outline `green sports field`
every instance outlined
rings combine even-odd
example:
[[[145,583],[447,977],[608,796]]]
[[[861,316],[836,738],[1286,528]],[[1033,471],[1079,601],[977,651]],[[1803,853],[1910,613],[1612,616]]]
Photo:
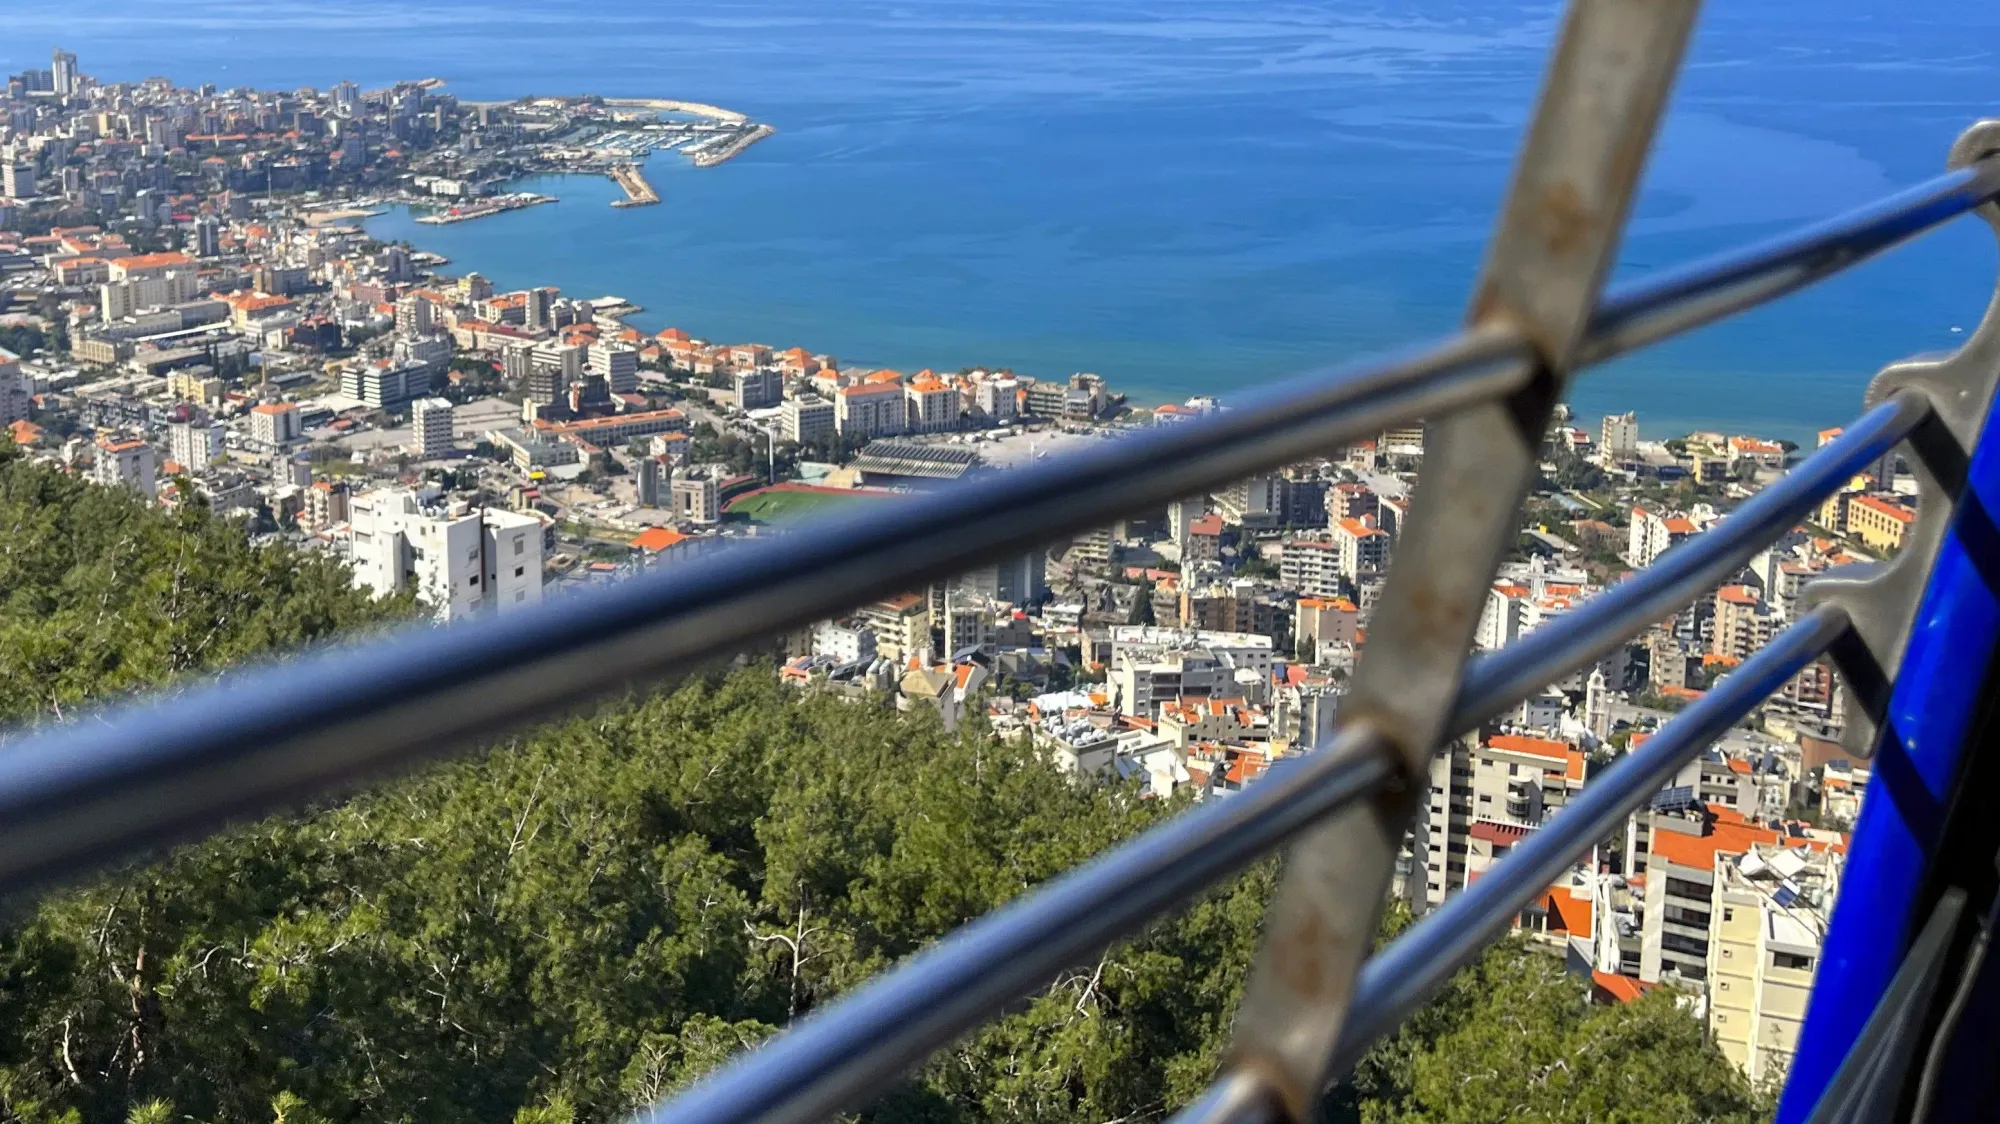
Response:
[[[742,520],[766,525],[793,522],[839,509],[853,506],[884,498],[877,493],[857,492],[852,493],[765,489],[738,498],[727,505],[726,514],[732,520]]]

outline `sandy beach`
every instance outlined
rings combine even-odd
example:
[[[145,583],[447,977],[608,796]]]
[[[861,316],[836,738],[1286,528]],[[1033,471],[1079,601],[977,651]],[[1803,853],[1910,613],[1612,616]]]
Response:
[[[661,111],[683,113],[729,123],[741,123],[748,120],[747,115],[708,104],[668,99],[642,98],[617,98],[607,97],[602,99],[606,106],[655,109]]]

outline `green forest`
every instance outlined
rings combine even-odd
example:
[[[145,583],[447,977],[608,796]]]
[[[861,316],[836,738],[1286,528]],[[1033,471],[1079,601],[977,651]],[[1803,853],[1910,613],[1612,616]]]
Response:
[[[751,667],[636,698],[331,806],[263,821],[7,910],[0,932],[0,1122],[564,1122],[618,1120],[951,929],[1177,810],[1117,788],[1077,788],[1027,752],[972,731],[949,737],[933,719],[781,689],[768,668]],[[403,616],[409,607],[355,594],[335,561],[247,543],[236,526],[193,505],[167,513],[0,452],[0,705],[10,723],[59,720],[90,700]],[[1156,1120],[1190,1099],[1216,1070],[1276,870],[1267,862],[1094,963],[1078,964],[1012,1016],[945,1050],[860,1117],[880,1122]],[[1625,1006],[1596,1006],[1551,955],[1512,944],[1498,947],[1369,1060],[1327,1105],[1329,1119],[1361,1121],[1754,1121],[1766,1107],[1703,1039],[1700,1021],[1662,995]]]

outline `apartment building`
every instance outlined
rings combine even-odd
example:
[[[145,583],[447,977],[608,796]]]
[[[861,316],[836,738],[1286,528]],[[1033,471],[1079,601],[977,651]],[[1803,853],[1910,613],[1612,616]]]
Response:
[[[142,440],[127,436],[99,436],[94,444],[96,450],[91,472],[92,480],[107,486],[131,488],[149,499],[156,493],[156,456],[152,447]]]
[[[391,408],[431,392],[436,374],[428,366],[413,364],[399,364],[387,359],[379,360],[350,362],[341,372],[341,394],[375,408]]]
[[[1390,534],[1378,526],[1374,516],[1365,516],[1359,519],[1343,519],[1335,522],[1331,530],[1331,540],[1338,554],[1338,571],[1348,582],[1357,584],[1385,573],[1388,569],[1392,544]]]
[[[748,411],[768,408],[780,404],[783,397],[783,377],[777,369],[766,367],[739,368],[731,376],[736,405],[740,410]]]
[[[1669,548],[1696,533],[1696,527],[1684,513],[1660,512],[1636,506],[1632,509],[1626,560],[1636,567],[1648,567]]]
[[[259,404],[251,408],[249,415],[249,438],[255,444],[268,451],[282,450],[302,435],[301,415],[296,404],[287,402]]]
[[[677,520],[698,525],[711,525],[721,521],[720,489],[720,476],[714,468],[698,468],[675,476],[669,485],[670,509]]]
[[[610,393],[631,393],[638,389],[638,349],[626,343],[610,341],[599,341],[588,346],[588,368],[592,374],[604,378]]]
[[[1764,645],[1778,624],[1755,588],[1746,585],[1734,584],[1721,587],[1714,596],[1714,614],[1712,619],[1711,654],[1737,660],[1746,659]]]
[[[301,520],[307,530],[319,530],[349,520],[349,488],[345,483],[320,479],[305,490]]]
[[[1267,690],[1275,644],[1270,637],[1245,633],[1174,629],[1132,624],[1111,629],[1112,653],[1106,682],[1114,704],[1127,714],[1154,719],[1161,705],[1193,695],[1215,698],[1241,697],[1250,702],[1261,702]]]
[[[1845,508],[1845,530],[1873,549],[1884,552],[1900,550],[1905,543],[1916,518],[1914,510],[1879,494],[1858,494],[1850,497]]]
[[[1283,583],[1308,597],[1329,598],[1341,596],[1344,591],[1341,550],[1335,542],[1306,539],[1294,539],[1284,542],[1280,549],[1280,572]]]
[[[781,433],[785,440],[801,444],[822,441],[832,437],[837,433],[835,405],[808,394],[785,400],[781,409]]]
[[[960,393],[956,386],[929,373],[922,373],[905,388],[908,396],[906,422],[908,432],[921,433],[944,432],[957,429],[959,425]]]
[[[987,421],[997,426],[1014,422],[1019,413],[1020,384],[1016,379],[989,377],[978,381],[974,395],[975,410]]]
[[[900,662],[929,648],[930,620],[929,599],[920,594],[908,593],[882,599],[861,607],[853,615],[854,619],[874,633],[878,653],[882,658]]]
[[[1178,622],[1181,628],[1251,633],[1276,637],[1283,632],[1291,616],[1266,587],[1253,579],[1239,579],[1200,583],[1183,580],[1178,596]]]
[[[350,497],[348,547],[356,583],[384,596],[411,588],[441,621],[459,620],[482,611],[508,612],[540,602],[542,596],[543,526],[539,517],[500,509],[474,509],[461,502],[440,508],[420,494],[403,489],[380,489]]]
[[[451,455],[455,448],[453,433],[455,411],[452,403],[442,398],[425,398],[413,403],[411,414],[415,453],[421,458],[430,459]]]
[[[224,428],[205,415],[197,414],[168,423],[169,457],[179,466],[181,471],[198,478],[206,475],[214,464],[224,456]]]
[[[1638,450],[1638,425],[1635,411],[1617,415],[1608,415],[1603,418],[1600,436],[1600,456],[1610,464],[1636,457]]]
[[[1480,874],[1563,807],[1581,790],[1585,779],[1585,754],[1563,741],[1500,732],[1475,743],[1462,738],[1432,759],[1430,792],[1411,836],[1412,872],[1423,873],[1405,888],[1414,908],[1432,908]]]
[[[1358,629],[1358,607],[1350,600],[1343,598],[1300,597],[1294,607],[1293,636],[1299,642],[1354,644]]]
[[[1719,862],[1709,910],[1712,924],[1706,993],[1709,1034],[1724,1054],[1754,1083],[1782,1078],[1794,1057],[1841,874],[1842,855],[1833,850],[1817,851],[1759,843],[1745,853]]]
[[[864,383],[839,388],[835,393],[835,423],[837,431],[849,440],[898,435],[907,431],[906,397],[903,386],[896,382]]]
[[[1794,825],[1781,829],[1767,828],[1718,803],[1703,804],[1685,786],[1675,786],[1656,798],[1652,809],[1635,816],[1635,833],[1644,831],[1648,843],[1643,857],[1644,899],[1639,979],[1645,982],[1677,982],[1697,989],[1707,987],[1717,915],[1715,908],[1719,873],[1732,857],[1745,855],[1758,845],[1815,852],[1833,849],[1842,839],[1837,833],[1807,829]]]

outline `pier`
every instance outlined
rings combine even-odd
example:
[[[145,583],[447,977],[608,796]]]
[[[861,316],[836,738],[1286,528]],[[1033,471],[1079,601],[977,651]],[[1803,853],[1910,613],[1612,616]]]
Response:
[[[621,163],[612,165],[608,170],[609,177],[623,189],[628,198],[612,202],[614,207],[637,207],[660,203],[660,196],[636,164]]]
[[[757,142],[776,132],[772,126],[760,124],[735,136],[719,148],[704,149],[693,156],[693,163],[698,168],[706,168],[721,164],[737,156]]]

